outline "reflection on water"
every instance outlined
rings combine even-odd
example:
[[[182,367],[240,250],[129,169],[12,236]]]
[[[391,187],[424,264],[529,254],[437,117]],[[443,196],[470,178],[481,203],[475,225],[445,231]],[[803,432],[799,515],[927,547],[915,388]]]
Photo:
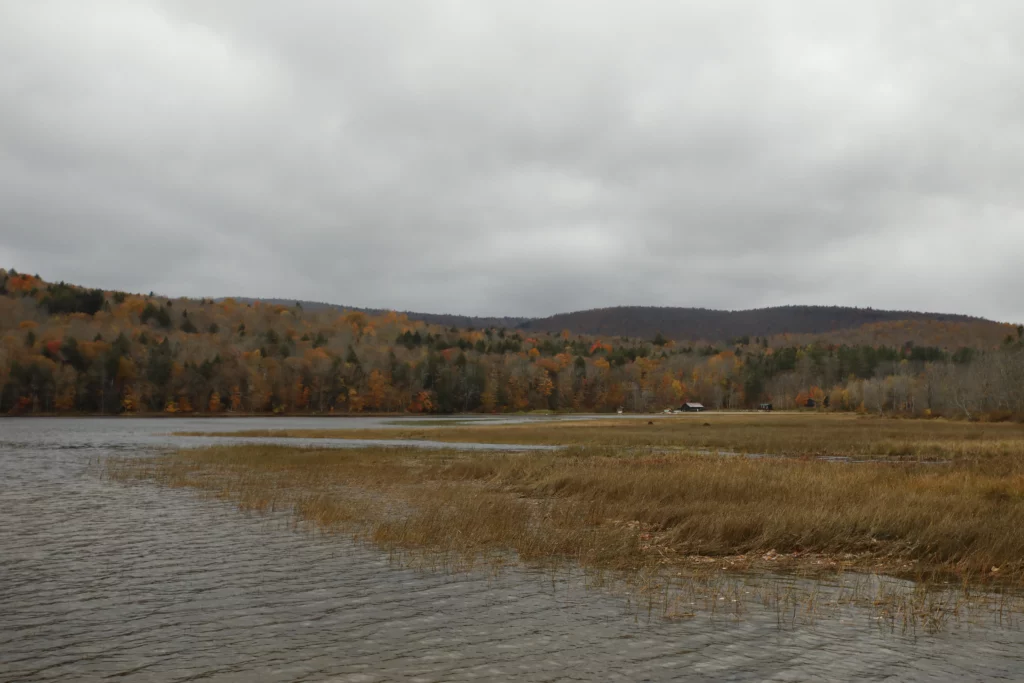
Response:
[[[199,498],[188,491],[104,481],[87,463],[111,452],[142,453],[187,440],[153,434],[175,430],[328,427],[322,420],[209,420],[0,420],[0,681],[96,680],[119,675],[127,680],[352,681],[507,679],[538,680],[883,680],[902,681],[1024,679],[1024,635],[1018,629],[956,623],[940,634],[911,637],[880,627],[871,612],[851,609],[829,618],[780,626],[777,611],[750,608],[741,620],[703,615],[681,620],[650,619],[620,595],[584,589],[581,581],[512,569],[499,575],[422,572],[392,564],[384,554],[341,539],[294,531],[284,519],[242,515],[232,506]],[[344,426],[381,427],[380,420],[346,420]]]

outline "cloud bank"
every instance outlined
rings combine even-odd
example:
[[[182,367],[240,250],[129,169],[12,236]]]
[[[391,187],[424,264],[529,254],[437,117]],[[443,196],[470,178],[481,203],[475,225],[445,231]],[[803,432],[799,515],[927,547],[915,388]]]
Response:
[[[619,304],[748,308],[801,302],[958,312],[1024,321],[1024,198],[1019,187],[1024,170],[1024,5],[1018,2],[684,2],[522,1],[405,3],[397,0],[272,2],[268,0],[75,2],[46,0],[0,7],[0,264],[88,285],[196,296],[239,295],[315,299],[360,306],[491,315],[533,315]]]

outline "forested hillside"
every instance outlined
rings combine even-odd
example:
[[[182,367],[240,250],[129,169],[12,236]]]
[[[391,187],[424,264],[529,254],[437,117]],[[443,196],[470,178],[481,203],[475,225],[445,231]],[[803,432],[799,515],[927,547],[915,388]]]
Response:
[[[855,336],[860,344],[901,344],[909,340],[920,343],[927,338],[927,342],[951,350],[964,346],[995,347],[1007,336],[1006,326],[969,315],[833,306],[782,306],[733,311],[704,308],[676,308],[649,306],[619,306],[563,313],[541,318],[515,317],[488,317],[442,313],[401,312],[414,321],[457,328],[517,328],[526,332],[569,332],[573,334],[652,338],[659,334],[669,338],[694,342],[728,343],[744,337],[767,337],[784,344],[796,339],[806,343],[812,338],[845,343]],[[356,310],[379,316],[389,311],[373,308],[354,308],[316,301],[238,298],[243,303],[260,302],[291,307],[297,303],[307,310]]]
[[[834,410],[960,415],[966,417],[1024,415],[1024,328],[1000,326],[1001,340],[995,349],[986,343],[949,349],[949,338],[972,339],[972,321],[877,323],[856,329],[847,336],[754,335],[735,338],[728,344],[697,343],[664,337],[628,338],[490,327],[473,329],[431,325],[394,312],[373,316],[361,311],[307,310],[304,306],[188,299],[85,289],[0,269],[0,414],[90,413],[282,413],[357,414],[365,412],[447,413],[452,412],[664,410],[685,400],[700,401],[712,408],[745,408],[770,400],[778,409],[805,406],[810,398]],[[915,343],[913,335],[935,337],[932,344]],[[905,335],[900,344],[877,341]]]
[[[935,345],[951,351],[963,346],[990,348],[998,347],[1007,333],[1007,325],[965,315],[819,306],[790,306],[736,311],[690,308],[626,306],[565,313],[546,318],[486,317],[414,312],[403,312],[409,319],[447,327],[474,328],[501,327],[521,329],[525,332],[568,332],[575,334],[653,338],[660,334],[667,338],[695,343],[731,343],[745,337],[768,337],[774,343],[808,343],[812,340],[824,339],[836,343],[899,345],[911,340],[918,344]],[[381,315],[389,312],[381,309],[351,308],[320,302],[261,299],[262,303],[291,306],[297,303],[308,311],[336,310],[356,310],[372,315]],[[239,298],[240,303],[253,303],[259,299]]]

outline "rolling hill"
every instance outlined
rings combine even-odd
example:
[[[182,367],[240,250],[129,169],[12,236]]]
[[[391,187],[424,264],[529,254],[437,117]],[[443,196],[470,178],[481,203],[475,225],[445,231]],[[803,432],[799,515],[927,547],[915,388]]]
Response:
[[[573,332],[609,336],[632,336],[648,338],[659,333],[673,339],[724,341],[746,336],[771,336],[783,334],[819,334],[862,327],[870,324],[925,320],[962,323],[997,323],[966,315],[884,310],[833,306],[787,306],[735,311],[693,308],[625,306],[589,310],[555,315],[550,317],[530,320],[520,324],[521,329],[540,331],[557,331],[568,329]]]
[[[950,323],[942,329],[969,328],[971,339],[984,347],[997,343],[1009,332],[1005,324],[967,315],[833,306],[786,306],[734,311],[697,308],[635,306],[622,306],[564,313],[542,318],[504,317],[486,317],[401,311],[410,319],[447,327],[485,329],[490,327],[516,329],[529,333],[568,331],[572,333],[608,337],[632,337],[650,339],[659,334],[669,339],[721,343],[745,337],[776,337],[782,335],[825,335],[841,343],[845,332],[864,329],[890,331],[882,341],[887,343],[922,342],[918,334],[922,328]],[[259,299],[268,304],[294,306],[297,302],[307,311],[339,310],[357,310],[373,315],[387,313],[382,309],[370,309],[318,302],[277,299]],[[236,301],[249,304],[257,299],[240,297]],[[942,346],[964,346],[958,339]],[[914,332],[909,337],[900,328]]]

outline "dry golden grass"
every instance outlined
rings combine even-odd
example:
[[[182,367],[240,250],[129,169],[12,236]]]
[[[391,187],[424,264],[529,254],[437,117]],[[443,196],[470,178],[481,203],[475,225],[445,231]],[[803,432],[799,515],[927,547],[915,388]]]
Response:
[[[947,464],[837,463],[796,459],[756,459],[681,452],[655,453],[605,446],[578,446],[554,453],[474,453],[403,448],[319,449],[248,445],[185,450],[158,458],[109,460],[106,471],[118,479],[151,479],[168,485],[194,487],[256,510],[286,510],[325,529],[357,533],[387,548],[417,548],[467,557],[516,555],[523,562],[542,564],[569,560],[585,567],[633,571],[676,566],[745,569],[810,569],[869,568],[909,576],[945,575],[1019,582],[1024,578],[1024,475],[1014,466],[1008,470],[1012,456],[956,459]],[[588,426],[624,434],[644,432],[645,425]],[[943,431],[933,440],[958,453]],[[686,428],[666,425],[664,433],[686,433]],[[980,441],[1008,442],[985,432]],[[744,432],[727,446],[742,442]]]
[[[575,421],[538,421],[512,425],[472,425],[390,429],[254,430],[219,434],[223,436],[366,439],[428,440],[456,443],[530,444],[694,451],[699,450],[798,457],[830,457],[879,458],[912,461],[947,460],[984,463],[990,468],[1001,467],[1010,472],[1024,471],[1024,425],[1011,423],[972,423],[960,421],[893,419],[845,414],[777,413],[773,414],[711,413],[664,418]],[[183,433],[209,436],[218,434]]]

